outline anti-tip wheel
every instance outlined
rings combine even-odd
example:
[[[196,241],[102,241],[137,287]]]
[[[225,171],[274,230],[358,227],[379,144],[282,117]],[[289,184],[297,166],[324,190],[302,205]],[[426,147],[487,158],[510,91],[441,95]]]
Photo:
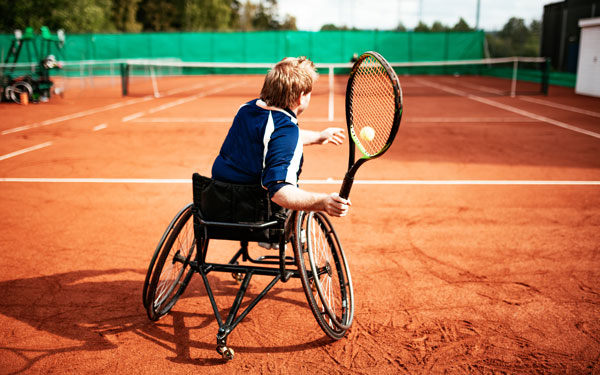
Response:
[[[234,359],[234,357],[235,353],[233,349],[226,347],[221,347],[217,348],[217,350],[222,356],[223,359],[227,361],[230,361]]]

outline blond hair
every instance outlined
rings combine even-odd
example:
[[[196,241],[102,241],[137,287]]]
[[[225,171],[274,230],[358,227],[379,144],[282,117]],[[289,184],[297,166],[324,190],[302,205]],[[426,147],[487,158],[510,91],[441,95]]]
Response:
[[[318,76],[313,62],[305,57],[299,57],[297,58],[289,57],[283,59],[272,68],[267,74],[259,97],[268,105],[285,109],[286,108],[292,109],[297,106],[298,100],[303,93],[307,94],[312,91],[312,87]]]

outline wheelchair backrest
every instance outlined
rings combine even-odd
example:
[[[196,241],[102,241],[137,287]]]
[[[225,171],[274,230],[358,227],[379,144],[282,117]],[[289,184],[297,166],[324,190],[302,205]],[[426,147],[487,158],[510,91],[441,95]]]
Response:
[[[289,211],[272,202],[267,191],[261,185],[245,185],[220,182],[194,172],[193,177],[193,197],[195,210],[202,220],[213,222],[247,224],[260,224],[272,221],[280,223],[278,230],[282,228]],[[272,229],[258,231],[250,229],[231,229],[215,227],[208,227],[209,238],[230,239],[256,241],[269,241],[276,240]]]

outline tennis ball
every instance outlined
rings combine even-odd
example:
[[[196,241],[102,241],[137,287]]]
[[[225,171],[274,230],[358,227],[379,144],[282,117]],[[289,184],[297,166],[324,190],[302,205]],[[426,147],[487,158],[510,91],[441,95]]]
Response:
[[[360,132],[360,138],[367,141],[372,141],[375,135],[375,132],[373,128],[368,126],[365,126]]]

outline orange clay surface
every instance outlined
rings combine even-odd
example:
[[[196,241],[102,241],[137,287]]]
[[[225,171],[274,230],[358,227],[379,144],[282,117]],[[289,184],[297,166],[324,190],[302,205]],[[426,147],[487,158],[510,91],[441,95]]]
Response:
[[[358,172],[349,217],[333,221],[350,263],[356,300],[354,323],[345,338],[332,343],[315,323],[298,279],[276,285],[229,337],[228,343],[236,352],[235,360],[225,363],[215,351],[217,324],[200,278],[197,274],[171,313],[158,322],[150,322],[142,305],[142,286],[148,264],[165,227],[180,208],[191,201],[191,173],[208,174],[237,107],[258,95],[261,76],[159,79],[162,97],[154,98],[150,81],[132,82],[131,97],[121,97],[119,83],[108,80],[67,82],[65,97],[55,96],[46,104],[0,104],[0,374],[393,374],[402,373],[599,374],[600,366],[600,99],[575,95],[572,89],[551,87],[550,95],[494,96],[496,88],[507,89],[507,81],[467,77],[402,77],[406,111],[394,146],[381,158],[367,163]],[[301,184],[306,190],[336,192],[347,165],[347,144],[306,147],[302,179],[322,183]],[[344,127],[345,77],[336,77],[335,120],[327,123],[327,77],[322,78],[314,91],[311,106],[299,119],[302,128]],[[221,313],[226,315],[238,287],[229,274],[210,274]],[[227,260],[236,248],[233,242],[214,242],[211,246],[213,259]],[[256,275],[247,294],[254,297],[269,279]],[[379,180],[391,180],[392,184],[373,184]],[[126,181],[90,179],[135,179]]]

